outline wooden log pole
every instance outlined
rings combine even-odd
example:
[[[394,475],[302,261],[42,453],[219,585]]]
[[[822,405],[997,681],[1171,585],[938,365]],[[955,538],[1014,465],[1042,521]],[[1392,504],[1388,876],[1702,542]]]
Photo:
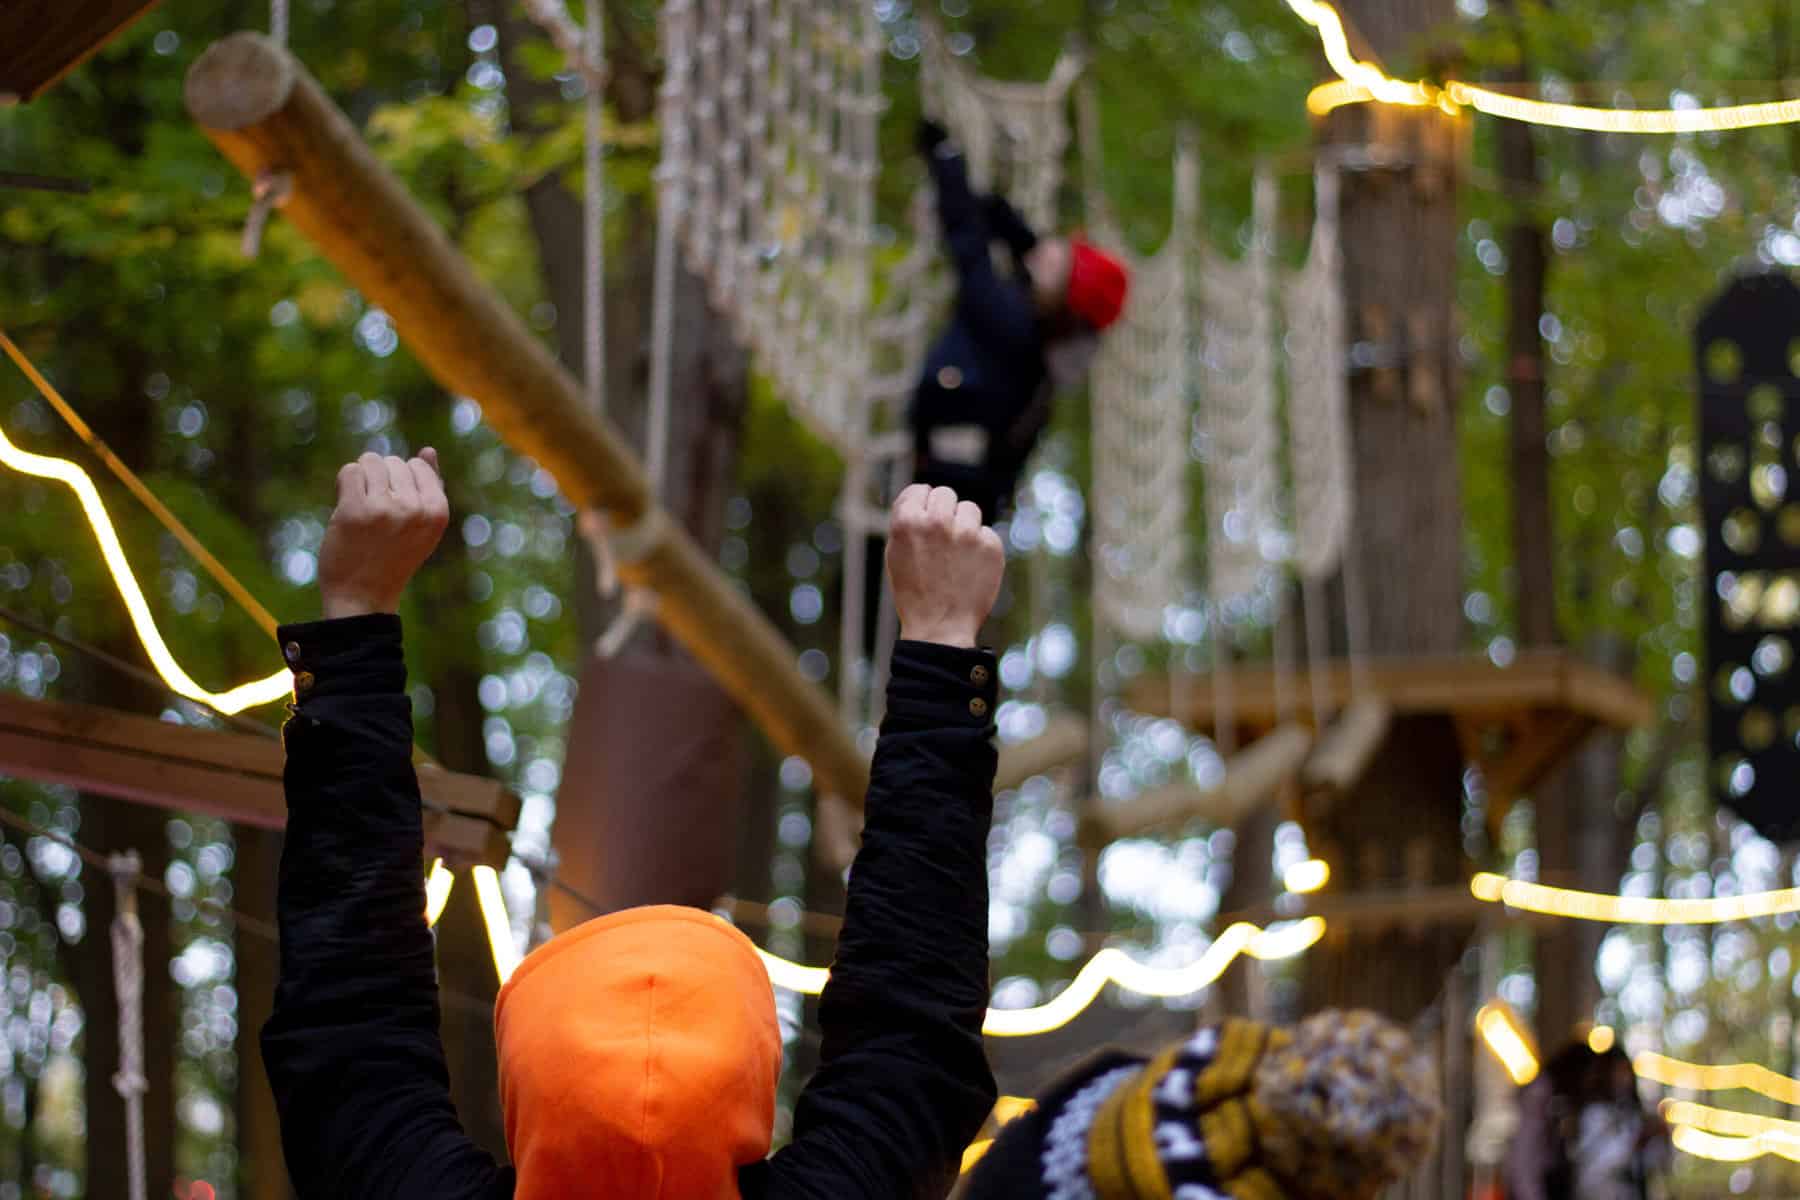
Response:
[[[487,420],[510,445],[550,472],[572,505],[603,514],[616,534],[620,573],[627,583],[655,593],[657,619],[719,682],[782,750],[809,760],[820,788],[861,807],[869,769],[824,691],[800,674],[793,648],[655,502],[642,468],[614,428],[586,409],[578,383],[490,285],[481,280],[440,227],[375,156],[349,120],[291,53],[261,35],[240,32],[215,43],[191,66],[184,89],[189,113],[226,157],[250,180],[285,174],[290,186],[283,213],[368,299],[388,312],[405,343],[447,390],[477,399]]]
[[[153,718],[90,706],[0,694],[0,774],[73,787],[162,809],[205,813],[244,826],[274,830],[284,829],[287,813],[283,787],[284,749],[276,738],[174,725]],[[460,861],[503,866],[511,850],[506,833],[517,825],[520,800],[497,781],[425,766],[419,771],[427,852]]]
[[[1202,818],[1227,828],[1240,824],[1258,807],[1270,803],[1284,783],[1297,775],[1314,741],[1310,731],[1296,724],[1279,727],[1229,759],[1224,781],[1209,790],[1184,781],[1153,789],[1120,806],[1105,808],[1095,819],[1101,844],[1121,838],[1140,836]]]
[[[1079,761],[1087,751],[1090,742],[1087,721],[1070,714],[1059,714],[1050,718],[1043,732],[1030,740],[1000,747],[994,791],[999,792],[1018,787],[1030,779]]]

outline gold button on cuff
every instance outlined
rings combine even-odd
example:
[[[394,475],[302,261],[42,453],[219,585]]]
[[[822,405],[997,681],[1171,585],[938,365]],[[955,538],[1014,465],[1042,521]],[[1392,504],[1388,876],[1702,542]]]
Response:
[[[295,688],[297,693],[303,693],[309,691],[314,685],[316,681],[314,675],[310,672],[301,671],[295,676]]]
[[[970,701],[969,706],[969,710],[972,715],[979,718],[986,716],[989,708],[987,701],[982,698],[978,697]]]
[[[985,686],[990,678],[990,672],[986,666],[978,665],[972,669],[970,676],[971,682],[977,686]]]
[[[954,390],[959,388],[963,381],[963,373],[957,366],[947,365],[939,370],[937,374],[937,383],[946,390]]]
[[[284,658],[291,664],[299,663],[301,656],[301,648],[296,641],[288,641],[283,648]]]

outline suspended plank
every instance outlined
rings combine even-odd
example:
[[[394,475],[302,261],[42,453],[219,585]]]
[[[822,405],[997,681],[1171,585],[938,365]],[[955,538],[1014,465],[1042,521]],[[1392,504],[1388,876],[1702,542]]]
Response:
[[[187,109],[224,155],[252,181],[265,172],[287,172],[293,183],[284,214],[370,301],[386,310],[414,354],[449,392],[476,398],[490,424],[516,450],[548,470],[570,504],[604,513],[613,529],[637,532],[617,538],[622,578],[657,595],[657,619],[721,684],[782,750],[809,760],[820,788],[861,807],[869,769],[824,691],[799,674],[796,651],[679,526],[655,504],[643,469],[612,426],[587,410],[579,385],[490,285],[483,282],[441,229],[365,144],[359,132],[290,53],[263,36],[240,32],[213,45],[191,67],[186,82]]]
[[[1133,837],[1171,828],[1191,820],[1204,819],[1222,826],[1234,826],[1271,799],[1283,783],[1296,776],[1312,745],[1312,734],[1302,726],[1283,726],[1230,758],[1224,781],[1214,788],[1202,788],[1190,783],[1171,784],[1147,792],[1123,804],[1103,807],[1094,819],[1099,844],[1126,837]]]
[[[0,775],[74,787],[164,809],[201,813],[245,826],[276,830],[285,828],[287,810],[281,781],[286,752],[279,740],[246,734],[194,728],[101,708],[0,694]],[[518,823],[519,799],[494,780],[425,767],[418,772],[425,805],[425,833],[428,852],[458,861],[503,866],[511,849],[506,834]]]
[[[1029,779],[1075,762],[1087,752],[1089,741],[1088,724],[1081,718],[1067,713],[1051,716],[1042,733],[1028,740],[1000,747],[994,791],[998,792],[1018,787]]]
[[[1363,698],[1347,707],[1322,735],[1302,771],[1302,784],[1308,794],[1309,815],[1319,815],[1317,806],[1349,791],[1368,768],[1386,737],[1392,713],[1386,702],[1378,698]]]
[[[154,5],[157,0],[31,0],[11,0],[0,4],[0,102],[36,99]]]

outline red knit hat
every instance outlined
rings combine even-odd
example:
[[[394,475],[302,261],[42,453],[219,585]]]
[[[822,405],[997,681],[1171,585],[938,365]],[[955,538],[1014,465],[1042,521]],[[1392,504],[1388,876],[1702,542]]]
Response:
[[[1086,320],[1097,330],[1103,331],[1115,323],[1122,313],[1129,288],[1129,273],[1121,261],[1080,238],[1071,238],[1071,260],[1066,299],[1068,309]]]

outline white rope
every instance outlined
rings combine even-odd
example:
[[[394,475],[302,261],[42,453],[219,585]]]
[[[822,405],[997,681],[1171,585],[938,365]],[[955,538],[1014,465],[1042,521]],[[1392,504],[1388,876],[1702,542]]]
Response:
[[[584,274],[586,319],[584,367],[588,406],[598,416],[606,412],[605,309],[605,208],[603,107],[604,103],[604,0],[587,0],[588,29],[583,41],[585,52],[582,60],[587,70],[584,109]]]
[[[1333,169],[1321,164],[1315,176],[1316,212],[1312,242],[1304,267],[1282,285],[1286,330],[1289,440],[1295,489],[1295,563],[1302,577],[1322,581],[1336,571],[1345,553],[1353,506],[1349,436],[1346,326],[1338,222],[1338,177]]]
[[[253,202],[244,227],[240,248],[243,257],[253,260],[259,256],[262,239],[268,221],[274,210],[284,207],[291,195],[293,181],[290,172],[264,169],[258,173],[253,185]]]
[[[1123,319],[1108,333],[1092,372],[1093,472],[1091,503],[1095,524],[1094,592],[1097,609],[1116,631],[1131,639],[1150,640],[1162,636],[1165,610],[1181,601],[1185,587],[1189,435],[1195,380],[1192,321],[1194,228],[1198,215],[1198,162],[1185,138],[1175,161],[1175,203],[1171,233],[1156,256],[1133,263],[1133,287]],[[1101,195],[1090,196],[1090,217],[1114,244],[1121,243]]]
[[[119,1064],[112,1083],[126,1107],[127,1161],[130,1200],[147,1200],[146,1154],[143,1100],[148,1085],[144,1073],[144,1036],[142,1002],[144,981],[143,958],[144,935],[137,909],[137,888],[142,862],[135,851],[108,856],[108,869],[114,885],[115,913],[110,930],[118,1024]]]
[[[1269,263],[1277,196],[1273,179],[1259,172],[1255,187],[1254,217],[1249,247],[1242,261],[1233,261],[1204,246],[1201,251],[1202,365],[1201,418],[1206,438],[1207,542],[1211,591],[1215,601],[1227,603],[1248,598],[1264,578],[1282,537],[1276,506],[1278,432],[1276,423],[1274,338]]]
[[[289,39],[289,0],[271,0],[270,36],[278,45],[286,46]]]

